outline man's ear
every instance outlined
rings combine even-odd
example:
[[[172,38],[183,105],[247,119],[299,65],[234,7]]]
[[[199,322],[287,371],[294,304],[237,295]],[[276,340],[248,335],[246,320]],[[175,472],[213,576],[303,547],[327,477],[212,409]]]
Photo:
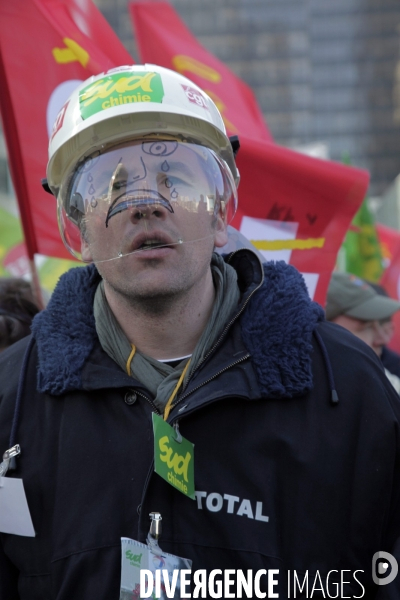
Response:
[[[227,225],[225,221],[225,216],[221,214],[221,210],[216,217],[215,225],[214,230],[215,228],[214,247],[223,247],[228,241]]]

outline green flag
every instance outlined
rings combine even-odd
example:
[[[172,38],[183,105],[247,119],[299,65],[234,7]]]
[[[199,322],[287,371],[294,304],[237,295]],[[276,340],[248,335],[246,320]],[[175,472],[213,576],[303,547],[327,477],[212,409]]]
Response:
[[[344,253],[343,267],[347,273],[351,273],[372,282],[378,282],[383,274],[383,258],[374,220],[368,206],[366,198],[356,214],[350,227],[347,233],[343,245]]]
[[[373,282],[379,282],[384,270],[383,263],[383,258],[374,220],[368,206],[368,199],[365,198],[360,208],[356,214],[347,233],[338,256],[338,265],[339,269],[358,276],[363,279]],[[342,155],[342,162],[347,165],[351,165],[350,155],[347,152]]]

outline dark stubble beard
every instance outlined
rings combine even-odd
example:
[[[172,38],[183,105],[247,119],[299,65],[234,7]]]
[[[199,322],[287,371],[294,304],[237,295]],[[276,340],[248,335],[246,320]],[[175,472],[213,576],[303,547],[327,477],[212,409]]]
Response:
[[[96,266],[105,283],[122,302],[136,313],[140,313],[149,317],[159,317],[165,316],[186,306],[192,289],[198,280],[202,280],[208,269],[210,269],[210,263],[207,264],[193,277],[186,272],[183,276],[167,289],[155,290],[154,291],[135,289],[135,285],[120,285],[110,281],[103,269],[101,263]],[[124,279],[120,276],[120,281]]]
[[[133,294],[120,289],[116,289],[113,285],[109,284],[113,290],[127,306],[137,312],[141,313],[145,316],[154,317],[164,316],[170,313],[173,308],[176,310],[177,304],[181,299],[181,293],[174,290],[170,290],[167,292],[155,292],[151,294]]]

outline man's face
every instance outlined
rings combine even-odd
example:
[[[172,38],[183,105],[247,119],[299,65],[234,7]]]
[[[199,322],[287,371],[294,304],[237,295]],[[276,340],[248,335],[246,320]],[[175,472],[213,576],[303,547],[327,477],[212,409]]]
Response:
[[[148,141],[115,149],[101,156],[92,166],[84,168],[77,186],[88,207],[84,223],[84,238],[82,242],[82,255],[85,261],[94,261],[103,278],[122,293],[146,297],[178,292],[189,287],[209,269],[210,259],[214,246],[221,247],[227,242],[226,224],[223,214],[224,205],[214,210],[219,191],[223,189],[223,177],[206,150],[174,142]]]
[[[393,327],[390,319],[365,321],[353,318],[346,315],[341,315],[332,321],[345,328],[362,340],[370,346],[378,356],[381,356],[383,346],[388,344],[393,334]]]
[[[391,318],[390,318],[379,321],[377,321],[375,331],[376,331],[373,344],[373,348],[376,353],[381,357],[383,346],[388,345],[393,336],[394,332],[394,326]]]

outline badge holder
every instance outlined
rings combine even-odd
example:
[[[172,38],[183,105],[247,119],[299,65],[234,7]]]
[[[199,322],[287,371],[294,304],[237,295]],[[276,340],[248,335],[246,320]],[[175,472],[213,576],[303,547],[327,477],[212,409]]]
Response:
[[[16,444],[3,454],[3,460],[0,465],[0,532],[22,536],[31,537],[35,537],[35,533],[26,497],[22,479],[5,477],[9,469],[14,467],[15,458],[21,453],[20,445]]]
[[[11,448],[5,451],[3,455],[3,460],[0,465],[0,477],[4,477],[9,469],[15,468],[16,457],[22,452],[18,443]]]
[[[194,464],[194,444],[185,438],[180,434],[177,422],[172,426],[155,413],[152,414],[154,438],[154,471],[163,478],[166,482],[189,498],[195,501]]]
[[[190,574],[192,564],[191,560],[163,552],[159,545],[159,541],[162,531],[162,515],[156,511],[149,514],[151,521],[150,528],[145,544],[128,538],[121,538],[122,554],[120,600],[140,600],[144,598],[159,598],[163,600],[170,598],[181,599],[181,573],[186,570],[185,576]]]

